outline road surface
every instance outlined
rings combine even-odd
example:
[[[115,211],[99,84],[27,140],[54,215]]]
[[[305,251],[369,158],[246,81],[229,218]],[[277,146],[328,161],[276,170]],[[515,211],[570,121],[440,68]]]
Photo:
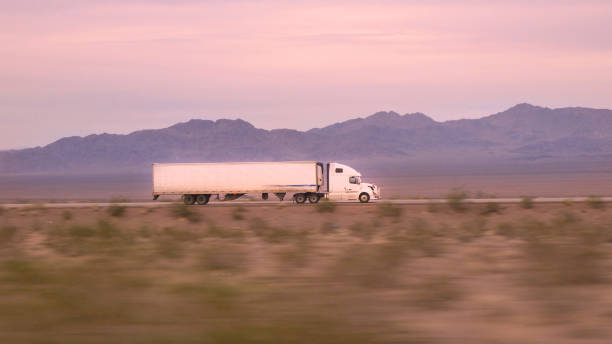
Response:
[[[121,202],[117,203],[103,202],[80,202],[58,203],[34,203],[12,204],[8,203],[4,204],[0,203],[0,207],[9,208],[23,208],[34,207],[57,208],[69,208],[104,207],[112,205],[119,205],[129,207],[167,207],[177,202],[151,201],[147,202]],[[273,200],[263,201],[235,200],[237,201],[211,201],[206,206],[210,207],[239,205],[252,207],[261,206],[280,205],[307,206],[310,204],[298,205],[292,201],[288,200],[282,202]],[[366,204],[360,204],[363,206],[372,205],[384,202],[401,205],[413,205],[437,203],[440,204],[447,203],[447,199],[412,199],[408,200],[390,200],[372,201]],[[574,202],[578,203],[587,201],[590,197],[553,198],[549,197],[533,198],[533,203],[553,203]],[[465,199],[464,202],[469,203],[475,203],[479,204],[492,202],[509,204],[521,202],[522,198],[476,198],[472,199]],[[359,204],[359,202],[337,201],[337,205],[352,205]],[[612,202],[612,197],[601,197],[600,199],[605,202]]]

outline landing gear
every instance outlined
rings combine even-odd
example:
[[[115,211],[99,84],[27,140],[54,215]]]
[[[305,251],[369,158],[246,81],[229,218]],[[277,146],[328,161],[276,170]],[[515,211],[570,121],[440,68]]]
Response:
[[[194,196],[194,195],[189,194],[185,194],[184,196],[183,194],[183,201],[185,205],[193,205],[195,203],[196,199]]]
[[[210,198],[210,195],[205,194],[203,195],[197,195],[196,198],[196,202],[200,205],[204,205],[208,203]]]
[[[245,194],[243,193],[238,193],[234,194],[225,194],[223,201],[228,201],[235,200],[243,196]]]
[[[280,199],[278,200],[283,201],[284,197],[285,197],[286,193],[275,193],[275,195]]]
[[[294,197],[296,203],[301,204],[305,203],[306,199],[306,198],[305,194],[301,193],[297,193],[299,194],[295,194]]]
[[[264,200],[268,200],[268,193],[262,193],[262,199]]]

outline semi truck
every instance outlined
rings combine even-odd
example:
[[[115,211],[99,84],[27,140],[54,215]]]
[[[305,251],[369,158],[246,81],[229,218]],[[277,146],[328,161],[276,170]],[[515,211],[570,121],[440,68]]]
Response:
[[[287,161],[285,162],[239,162],[217,163],[154,163],[152,168],[153,180],[153,199],[157,200],[161,195],[181,195],[184,203],[188,205],[198,204],[202,205],[207,204],[212,197],[224,201],[237,199],[246,194],[260,194],[262,199],[267,200],[272,193],[281,201],[290,193],[295,203],[316,203],[323,198],[334,200],[357,200],[363,203],[382,198],[379,186],[362,182],[360,173],[349,166],[334,162],[325,163],[314,161]]]

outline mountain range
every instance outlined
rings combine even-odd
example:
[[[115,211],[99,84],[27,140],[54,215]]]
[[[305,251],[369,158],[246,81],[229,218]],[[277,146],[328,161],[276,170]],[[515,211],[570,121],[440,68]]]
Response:
[[[220,119],[215,121],[196,119],[161,129],[136,131],[126,135],[110,134],[96,134],[83,137],[66,137],[45,146],[18,150],[0,151],[0,170],[1,174],[131,171],[144,171],[154,162],[268,161],[281,160],[353,160],[357,161],[387,159],[412,161],[431,160],[522,160],[605,158],[612,157],[612,110],[577,107],[553,109],[525,104],[519,104],[505,111],[477,119],[466,119],[438,122],[421,113],[400,114],[393,112],[379,112],[364,118],[358,118],[306,131],[284,129],[266,130],[257,128],[243,120]]]

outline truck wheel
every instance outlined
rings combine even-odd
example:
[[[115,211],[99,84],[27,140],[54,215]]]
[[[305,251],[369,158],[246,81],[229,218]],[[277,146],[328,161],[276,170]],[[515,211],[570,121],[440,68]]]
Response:
[[[310,194],[308,197],[309,204],[310,203],[314,204],[319,202],[320,196],[318,194],[314,193]]]
[[[183,200],[184,204],[188,205],[192,205],[194,204],[196,200],[194,196],[195,195],[188,194],[186,194],[183,196]]]
[[[369,202],[370,198],[369,194],[368,194],[364,192],[359,195],[359,200],[361,203],[365,203]]]
[[[301,204],[305,203],[306,199],[306,198],[305,194],[301,193],[299,193],[294,195],[294,200],[295,198],[296,203]]]
[[[208,203],[209,201],[210,195],[197,195],[196,198],[196,202],[200,205],[204,205]]]

